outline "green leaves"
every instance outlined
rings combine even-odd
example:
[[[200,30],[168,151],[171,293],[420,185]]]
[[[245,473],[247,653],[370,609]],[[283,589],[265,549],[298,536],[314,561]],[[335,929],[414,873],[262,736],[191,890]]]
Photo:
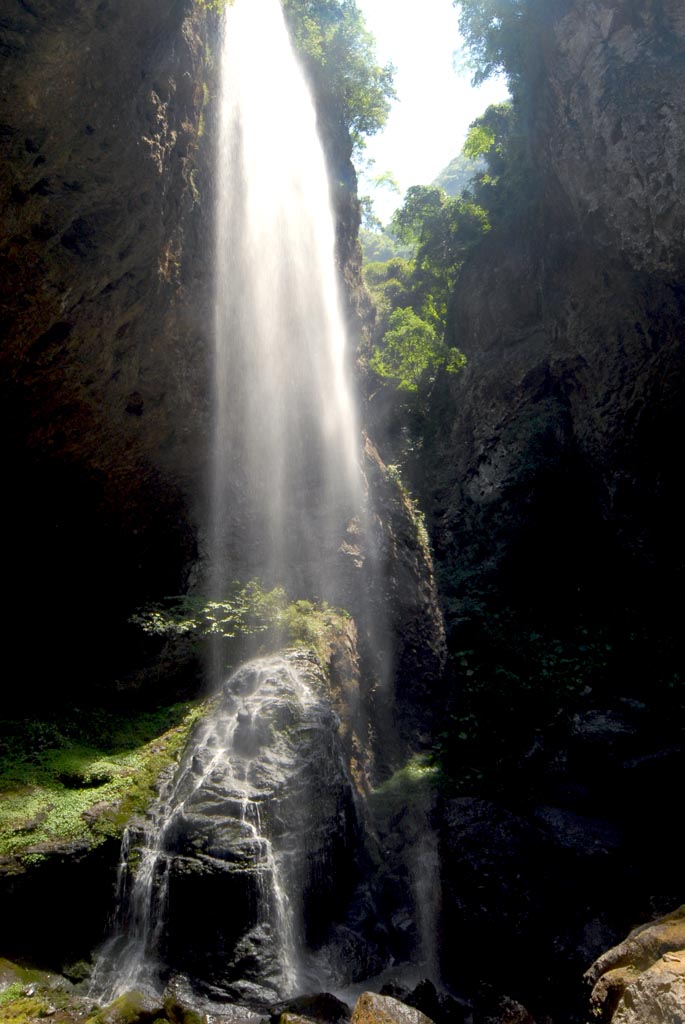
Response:
[[[375,134],[385,123],[394,96],[393,79],[394,69],[392,65],[378,66],[375,56],[375,42],[353,0],[283,0],[284,8],[296,46],[302,55],[320,94],[332,108],[337,108],[350,133],[354,145],[362,148],[364,136]]]
[[[392,382],[402,392],[416,392],[430,386],[439,370],[454,374],[465,366],[466,358],[457,348],[448,346],[444,339],[448,304],[463,262],[471,247],[490,229],[485,211],[471,200],[461,196],[451,197],[436,186],[414,186],[407,191],[403,206],[396,212],[391,225],[392,235],[414,252],[411,259],[395,257],[384,263],[367,264],[364,277],[377,306],[378,316],[375,347],[369,366],[378,376]]]
[[[456,348],[448,348],[439,338],[435,328],[417,315],[411,307],[394,309],[390,317],[390,328],[384,336],[382,348],[376,348],[370,362],[371,368],[380,376],[394,381],[400,390],[417,391],[423,379],[434,375],[439,368],[443,367],[449,372],[455,372],[465,364],[465,357]]]
[[[519,72],[523,62],[524,45],[523,41],[526,25],[526,15],[531,0],[453,0],[454,6],[459,9],[459,27],[470,55],[470,65],[474,72],[473,84],[478,85],[496,73],[507,72],[511,78]]]
[[[265,632],[272,626],[287,601],[286,593],[281,587],[265,592],[257,581],[253,580],[244,585],[234,580],[230,595],[221,600],[210,600],[200,596],[185,595],[168,599],[164,605],[157,605],[142,611],[133,616],[131,621],[142,628],[148,634],[171,638],[187,637],[196,640],[214,636],[229,640]]]
[[[196,649],[207,643],[218,645],[225,667],[229,668],[245,657],[244,640],[259,637],[259,649],[272,650],[285,645],[303,645],[314,649],[322,662],[326,661],[327,645],[334,633],[342,629],[347,614],[324,603],[318,604],[302,600],[291,601],[283,587],[265,590],[257,579],[244,584],[234,580],[227,588],[228,593],[219,600],[197,595],[185,595],[167,598],[164,602],[145,609],[133,616],[131,621],[148,634],[179,642],[180,649]]]
[[[464,156],[474,159],[480,156],[486,155],[494,145],[496,138],[494,128],[482,123],[482,119],[478,119],[471,126],[462,150]]]

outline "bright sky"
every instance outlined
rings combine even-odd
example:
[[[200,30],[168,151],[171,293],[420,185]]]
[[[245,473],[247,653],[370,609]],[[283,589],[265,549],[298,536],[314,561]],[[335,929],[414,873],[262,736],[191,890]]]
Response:
[[[358,0],[357,5],[363,13],[368,27],[376,38],[378,60],[381,65],[390,60],[396,67],[395,86],[398,97],[383,132],[367,140],[365,157],[375,162],[368,172],[371,177],[389,170],[397,181],[403,194],[410,185],[429,184],[460,151],[470,123],[489,105],[507,99],[507,90],[503,80],[489,81],[476,90],[470,86],[471,71],[466,70],[458,75],[453,68],[453,54],[460,49],[461,40],[458,30],[458,13],[449,0]],[[397,195],[360,180],[360,193],[372,194],[376,215],[385,223],[401,200]]]

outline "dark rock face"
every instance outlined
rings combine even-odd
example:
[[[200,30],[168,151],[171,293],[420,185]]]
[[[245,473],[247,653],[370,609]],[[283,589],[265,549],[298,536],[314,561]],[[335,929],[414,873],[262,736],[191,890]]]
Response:
[[[437,391],[414,485],[429,516],[451,660],[441,697],[460,784],[464,802],[451,805],[442,830],[445,948],[465,941],[461,923],[470,922],[483,944],[494,930],[527,937],[526,955],[501,988],[536,1014],[553,1013],[555,1020],[583,1019],[582,968],[636,919],[667,910],[681,898],[675,873],[657,853],[668,841],[664,795],[685,761],[678,661],[680,595],[685,565],[680,507],[685,368],[682,341],[685,208],[677,170],[685,134],[682,82],[685,36],[682,5],[667,1],[657,5],[576,1],[546,10],[527,114],[535,174],[528,196],[499,223],[465,265],[453,304],[449,341],[467,352],[468,368]],[[496,987],[503,979],[478,956],[469,965]],[[447,957],[444,976],[459,985],[459,964]],[[486,780],[469,773],[473,753]],[[552,990],[568,984],[560,1006]]]
[[[534,151],[540,174],[537,199],[513,224],[494,233],[464,271],[456,298],[451,340],[466,351],[470,365],[451,383],[438,416],[447,431],[436,443],[436,460],[429,484],[437,488],[436,543],[457,617],[470,615],[491,588],[519,607],[553,605],[548,617],[618,599],[623,607],[650,586],[680,583],[683,565],[682,534],[674,519],[680,480],[676,450],[682,430],[683,367],[681,337],[684,208],[674,168],[685,128],[680,78],[685,47],[682,12],[675,2],[637,13],[631,4],[576,3],[547,30],[531,115]]]
[[[209,85],[206,17],[190,4],[68,4],[43,0],[29,5],[9,0],[3,4],[0,203],[0,316],[3,338],[0,375],[6,460],[6,487],[13,500],[3,505],[3,528],[11,543],[7,582],[18,636],[26,632],[17,608],[35,592],[35,582],[61,598],[45,621],[45,654],[33,653],[37,679],[48,662],[61,661],[75,642],[68,620],[79,621],[79,646],[121,645],[124,638],[111,627],[124,611],[152,594],[178,590],[194,547],[188,479],[196,473],[206,379],[206,266],[198,255],[207,233],[200,196],[204,174],[200,125]],[[82,669],[72,661],[69,688],[77,690]]]

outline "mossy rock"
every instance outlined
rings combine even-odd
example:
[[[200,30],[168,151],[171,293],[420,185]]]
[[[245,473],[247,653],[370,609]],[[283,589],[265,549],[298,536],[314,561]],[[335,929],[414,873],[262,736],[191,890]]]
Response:
[[[159,1004],[155,1005],[149,997],[138,991],[134,991],[126,993],[88,1019],[87,1024],[152,1024],[163,1015],[163,1009]]]
[[[4,958],[0,958],[0,989],[4,990],[10,986],[17,984],[25,986],[33,982],[40,982],[44,976],[42,972],[35,970],[24,968]]]
[[[0,958],[0,1019],[3,1024],[31,1024],[40,1019],[54,1019],[62,1024],[78,1024],[84,1019],[87,1002],[74,992],[72,984],[65,978],[59,975],[23,967]]]
[[[195,998],[191,988],[186,984],[184,979],[179,977],[173,977],[168,984],[164,994],[164,1009],[167,1019],[172,1024],[208,1024],[206,1015],[195,1009],[192,1004]]]
[[[351,1024],[433,1024],[432,1020],[417,1009],[406,1004],[394,998],[367,992],[358,997],[351,1019]]]

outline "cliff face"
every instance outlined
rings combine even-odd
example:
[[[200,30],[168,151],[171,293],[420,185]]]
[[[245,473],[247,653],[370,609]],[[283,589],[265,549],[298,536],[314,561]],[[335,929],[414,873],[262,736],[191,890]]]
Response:
[[[179,591],[194,546],[192,489],[206,412],[206,225],[199,193],[207,191],[201,126],[212,78],[206,19],[191,4],[23,3],[4,0],[1,26],[2,48],[0,306],[3,338],[0,377],[6,457],[4,531],[10,549],[6,590],[15,630],[29,642],[37,624],[43,640],[33,662],[37,673],[69,656],[75,681],[88,654],[101,659],[103,647],[118,642],[111,623],[149,594]],[[28,604],[42,609],[30,628],[24,612]]]
[[[571,979],[626,927],[627,885],[633,922],[677,902],[680,880],[658,855],[669,815],[663,798],[670,772],[685,764],[677,648],[679,605],[685,554],[679,517],[685,376],[682,342],[685,208],[681,185],[685,125],[682,71],[685,54],[685,17],[681,5],[576,0],[542,24],[527,113],[535,186],[501,221],[465,265],[454,301],[449,340],[468,355],[468,367],[436,392],[416,483],[431,521],[452,660],[444,707],[454,716],[451,760],[465,793],[486,794],[487,805],[465,795],[444,810],[443,887],[448,908],[473,921],[483,942],[494,926],[513,941],[540,942],[536,977],[516,955],[509,963],[509,994],[540,999],[542,974]],[[474,905],[465,878],[471,869],[497,879],[489,896],[492,917]],[[543,1006],[561,1020],[572,1014],[572,998],[555,1010],[552,994]],[[502,822],[515,831],[516,843],[502,841]],[[487,782],[468,774],[474,757]],[[467,852],[472,840],[480,851],[474,860]]]
[[[532,105],[532,150],[540,182],[538,194],[528,208],[490,237],[464,271],[456,300],[451,339],[468,353],[469,367],[450,389],[443,410],[452,431],[446,444],[439,445],[435,469],[443,508],[437,519],[439,542],[448,558],[458,558],[460,574],[475,573],[481,582],[493,571],[508,595],[548,601],[538,584],[542,580],[573,603],[573,583],[581,603],[587,599],[584,574],[605,594],[628,583],[631,591],[641,588],[650,570],[679,578],[683,549],[674,517],[679,476],[676,453],[682,425],[683,368],[681,342],[684,206],[678,182],[685,118],[680,76],[685,48],[684,15],[677,4],[648,5],[578,2],[546,34]],[[457,583],[455,596],[466,601],[468,588]]]

